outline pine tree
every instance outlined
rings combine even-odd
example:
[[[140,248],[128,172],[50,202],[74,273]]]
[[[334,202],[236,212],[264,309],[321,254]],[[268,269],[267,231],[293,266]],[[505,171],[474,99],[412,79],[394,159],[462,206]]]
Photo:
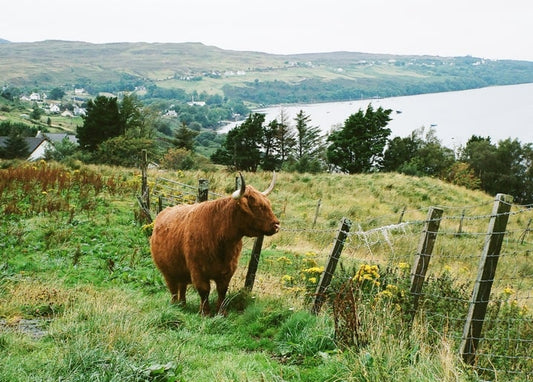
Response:
[[[26,159],[30,154],[28,145],[26,142],[25,138],[19,135],[10,135],[6,140],[5,145],[0,152],[0,156],[6,159],[15,159],[19,158],[22,159]]]
[[[284,110],[282,108],[280,112],[279,121],[277,127],[277,139],[279,143],[279,152],[281,163],[283,163],[288,160],[293,151],[296,144],[295,135],[294,129],[290,127],[287,118],[288,118]]]
[[[119,111],[119,106],[116,98],[102,96],[98,96],[93,100],[89,100],[87,106],[87,113],[84,118],[84,122],[82,126],[78,126],[77,131],[77,136],[80,147],[85,150],[94,152],[99,144],[110,138],[118,136],[125,130]]]
[[[295,147],[293,152],[294,156],[294,161],[289,168],[300,172],[310,172],[315,173],[320,171],[323,166],[324,137],[321,134],[320,128],[315,126],[310,125],[311,120],[310,116],[305,114],[302,109],[296,116],[295,119],[296,124],[294,137]]]
[[[176,148],[182,148],[193,152],[195,142],[194,139],[198,136],[199,132],[193,130],[188,128],[185,123],[181,123],[183,124],[175,131],[174,138],[172,142]]]

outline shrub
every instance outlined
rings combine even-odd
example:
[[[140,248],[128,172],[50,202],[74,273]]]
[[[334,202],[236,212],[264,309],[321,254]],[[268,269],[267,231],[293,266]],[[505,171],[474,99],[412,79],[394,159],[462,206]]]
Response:
[[[203,156],[182,148],[172,148],[167,151],[163,158],[160,165],[164,168],[175,170],[208,170],[213,167],[209,159]]]

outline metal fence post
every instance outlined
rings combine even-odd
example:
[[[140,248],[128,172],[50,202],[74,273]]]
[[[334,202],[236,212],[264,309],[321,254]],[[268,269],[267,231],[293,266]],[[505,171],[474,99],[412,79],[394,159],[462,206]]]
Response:
[[[499,257],[507,224],[512,201],[512,196],[503,194],[497,194],[493,207],[483,251],[480,260],[477,277],[475,282],[471,300],[463,331],[461,346],[461,355],[465,363],[474,364],[477,349],[481,335],[483,322],[485,317]]]

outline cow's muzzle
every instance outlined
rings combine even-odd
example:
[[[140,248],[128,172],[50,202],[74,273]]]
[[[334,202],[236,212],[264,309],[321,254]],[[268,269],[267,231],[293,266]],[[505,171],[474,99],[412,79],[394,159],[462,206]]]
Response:
[[[273,223],[271,229],[267,234],[269,236],[274,234],[280,231],[280,225],[279,221]]]

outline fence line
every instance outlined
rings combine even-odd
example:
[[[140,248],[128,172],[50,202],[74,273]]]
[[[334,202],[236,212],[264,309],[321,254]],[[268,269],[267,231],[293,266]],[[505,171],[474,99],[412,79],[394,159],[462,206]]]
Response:
[[[516,205],[503,200],[501,204],[509,206],[509,211],[489,211],[490,202],[469,206],[439,206],[411,210],[405,208],[397,210],[403,215],[400,220],[397,214],[380,216],[352,223],[356,229],[351,231],[335,228],[298,227],[282,226],[280,232],[272,237],[265,238],[267,245],[290,249],[297,239],[299,247],[310,247],[322,255],[341,241],[343,246],[342,262],[357,264],[375,264],[384,269],[396,269],[403,263],[412,267],[417,251],[415,247],[427,221],[406,219],[411,214],[429,213],[431,208],[443,209],[439,228],[426,227],[426,234],[437,236],[421,291],[413,291],[413,295],[421,299],[417,313],[437,332],[444,334],[455,341],[458,354],[462,351],[459,344],[465,340],[466,320],[472,300],[472,292],[476,281],[472,279],[482,255],[483,243],[491,235],[485,230],[491,219],[502,216],[509,221],[509,227],[494,231],[502,236],[500,259],[497,271],[482,281],[491,284],[493,292],[479,301],[487,305],[482,334],[470,336],[479,343],[474,354],[466,361],[471,362],[484,379],[501,379],[507,376],[533,380],[533,361],[531,356],[533,348],[533,297],[531,293],[533,286],[533,245],[531,241],[531,221],[533,214],[533,205]],[[167,195],[177,191],[178,195],[189,195],[192,202],[196,187],[162,179],[157,181],[159,189]],[[420,277],[422,273],[412,269],[404,278]],[[254,240],[245,238],[243,247],[247,249],[256,244]],[[346,234],[344,239],[332,238],[340,233]],[[427,287],[439,284],[443,290],[436,289]],[[215,198],[221,196],[209,191],[209,196]],[[453,290],[445,289],[451,284],[455,285]],[[246,284],[250,286],[248,274]]]

